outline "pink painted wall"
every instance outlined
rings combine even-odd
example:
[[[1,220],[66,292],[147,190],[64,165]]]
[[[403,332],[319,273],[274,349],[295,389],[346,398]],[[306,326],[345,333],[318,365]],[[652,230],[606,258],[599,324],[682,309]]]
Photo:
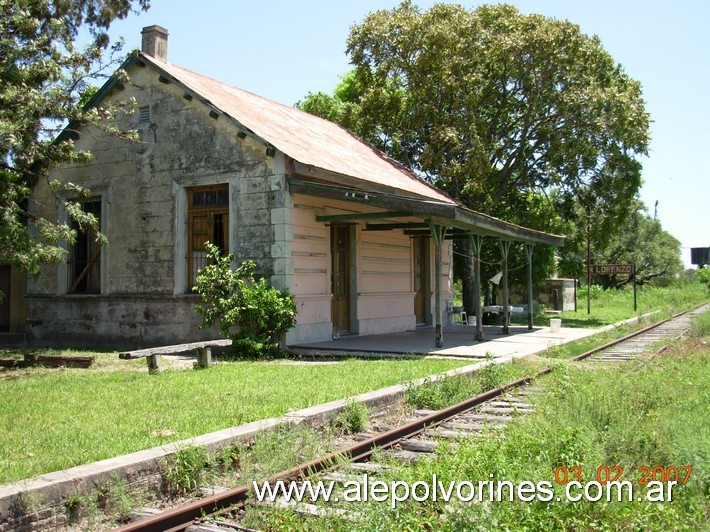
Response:
[[[286,341],[290,344],[327,340],[332,339],[331,310],[331,285],[330,229],[326,224],[315,220],[316,216],[352,213],[377,212],[381,209],[300,195],[293,195],[293,206],[290,215],[292,229],[291,242],[291,253],[293,268],[288,284],[295,297],[298,311],[296,328],[289,333]],[[360,335],[403,331],[415,328],[414,302],[413,255],[411,239],[400,230],[381,232],[363,232],[366,222],[362,221],[355,228],[357,291],[353,296],[357,298],[357,321],[354,327]],[[446,308],[445,301],[452,298],[452,269],[450,244],[447,240],[443,248],[442,309]],[[433,291],[433,242],[430,265],[432,294],[430,309],[434,310]],[[398,218],[390,221],[422,221]],[[380,224],[386,220],[376,220]]]

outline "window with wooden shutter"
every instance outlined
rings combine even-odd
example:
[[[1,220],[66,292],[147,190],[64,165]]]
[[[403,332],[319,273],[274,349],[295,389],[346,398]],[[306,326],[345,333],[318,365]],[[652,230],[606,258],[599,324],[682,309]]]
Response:
[[[208,264],[205,249],[205,243],[210,242],[216,246],[224,253],[228,253],[229,209],[229,195],[227,184],[203,187],[195,187],[187,189],[188,203],[187,230],[187,283],[188,291],[191,292],[194,285],[198,271]]]
[[[67,258],[67,294],[101,294],[100,262],[101,246],[96,240],[96,232],[90,228],[81,228],[76,222],[72,222],[73,229],[77,231],[76,241],[70,246]],[[93,214],[100,223],[101,217],[101,198],[93,198],[90,200],[81,202],[84,212]]]

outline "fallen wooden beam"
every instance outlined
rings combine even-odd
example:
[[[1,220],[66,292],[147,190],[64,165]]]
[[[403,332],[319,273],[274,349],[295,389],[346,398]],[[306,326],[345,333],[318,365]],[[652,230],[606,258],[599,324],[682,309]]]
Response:
[[[94,363],[95,357],[68,356],[58,355],[45,355],[25,354],[23,360],[15,359],[0,359],[0,367],[14,367],[21,368],[34,366],[57,367],[88,368]]]

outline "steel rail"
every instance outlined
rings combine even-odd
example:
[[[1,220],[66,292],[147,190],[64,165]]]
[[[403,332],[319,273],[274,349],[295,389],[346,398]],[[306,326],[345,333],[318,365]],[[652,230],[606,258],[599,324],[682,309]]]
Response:
[[[569,359],[571,361],[579,361],[589,357],[594,354],[617,345],[637,336],[641,335],[662,325],[687,313],[701,307],[706,304],[704,303],[693,309],[689,309],[673,315],[666,319],[633,332],[627,335],[603,345],[592,349]]]
[[[376,449],[385,449],[393,446],[402,440],[416,435],[453,417],[501,395],[509,389],[525,385],[536,379],[553,371],[552,366],[538,372],[534,375],[525,377],[488,391],[446,408],[352,445],[342,450],[299,465],[290,469],[257,481],[260,485],[265,482],[274,483],[280,480],[294,480],[333,468],[345,460],[353,462],[362,461],[370,457]],[[201,499],[118,528],[116,532],[181,532],[194,523],[196,519],[221,513],[232,506],[241,504],[247,500],[253,484],[251,483],[205,498]],[[569,359],[573,361],[578,361],[654,329],[694,309],[690,309],[674,315],[666,319]]]

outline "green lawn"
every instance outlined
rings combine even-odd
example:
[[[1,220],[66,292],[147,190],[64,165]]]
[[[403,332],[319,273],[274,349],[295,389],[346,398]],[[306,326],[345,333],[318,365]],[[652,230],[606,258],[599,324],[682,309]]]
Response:
[[[237,361],[214,366],[207,370],[169,370],[157,375],[150,375],[131,362],[116,370],[117,354],[98,354],[99,362],[97,369],[79,370],[22,370],[6,372],[0,380],[2,407],[0,411],[0,484],[148,448],[264,418],[279,416],[291,411],[459,367],[471,362],[445,360],[349,360],[333,364],[288,365],[281,361]]]

